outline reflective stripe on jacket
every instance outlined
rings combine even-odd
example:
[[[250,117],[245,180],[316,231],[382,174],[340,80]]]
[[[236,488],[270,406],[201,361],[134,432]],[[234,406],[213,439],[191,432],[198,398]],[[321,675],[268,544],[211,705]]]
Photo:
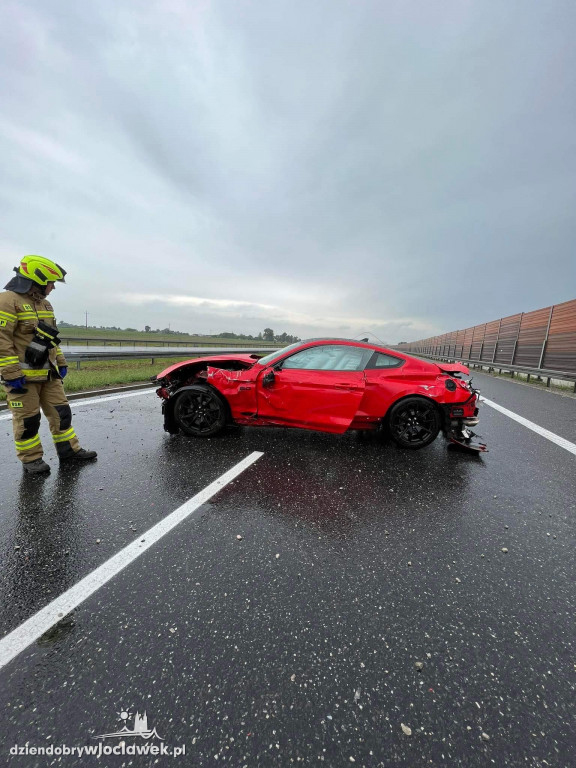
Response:
[[[50,371],[68,365],[59,347],[50,350],[48,361],[42,369],[32,369],[24,361],[25,351],[32,340],[38,323],[41,320],[49,325],[56,327],[54,311],[49,301],[33,290],[26,294],[20,294],[10,291],[0,292],[0,374],[6,382],[25,376],[36,381],[46,380]]]

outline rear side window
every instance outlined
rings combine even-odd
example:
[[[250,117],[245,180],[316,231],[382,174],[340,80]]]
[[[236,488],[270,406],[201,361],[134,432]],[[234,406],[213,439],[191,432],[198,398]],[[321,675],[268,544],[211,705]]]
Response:
[[[405,361],[388,354],[382,353],[375,353],[367,366],[368,369],[383,369],[400,367]]]
[[[359,371],[363,370],[368,359],[371,354],[371,350],[347,345],[327,345],[312,347],[297,353],[288,358],[283,362],[282,367],[286,369],[315,370],[351,371]]]

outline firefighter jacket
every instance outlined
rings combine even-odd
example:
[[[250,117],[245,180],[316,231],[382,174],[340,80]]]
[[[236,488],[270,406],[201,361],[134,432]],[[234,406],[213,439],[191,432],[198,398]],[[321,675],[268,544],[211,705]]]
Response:
[[[21,294],[8,290],[0,293],[0,374],[6,382],[25,376],[32,381],[46,381],[51,370],[57,372],[59,367],[68,365],[59,347],[50,350],[48,360],[41,369],[34,369],[25,362],[25,353],[28,346],[33,339],[38,322],[42,321],[56,328],[54,312],[49,301],[33,288],[27,293]]]

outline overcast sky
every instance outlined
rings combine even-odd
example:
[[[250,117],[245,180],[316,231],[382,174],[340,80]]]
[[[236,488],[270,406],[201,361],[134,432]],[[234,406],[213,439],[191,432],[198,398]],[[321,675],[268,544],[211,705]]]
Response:
[[[255,334],[267,327],[304,337],[327,334],[353,337],[369,330],[387,343],[412,340],[576,298],[576,2],[570,0],[138,0],[0,0],[0,265],[6,281],[22,254],[37,253],[54,259],[70,273],[52,297],[58,319],[89,324],[165,328],[199,333],[229,331]]]

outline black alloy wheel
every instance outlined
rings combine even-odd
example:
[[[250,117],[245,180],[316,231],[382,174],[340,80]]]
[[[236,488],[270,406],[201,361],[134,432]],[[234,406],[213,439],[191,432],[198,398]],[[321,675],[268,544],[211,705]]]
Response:
[[[228,414],[227,403],[216,391],[208,387],[198,386],[191,386],[177,394],[174,405],[174,419],[177,425],[185,434],[196,437],[210,437],[223,430],[226,425]]]
[[[436,406],[432,401],[418,397],[409,397],[393,405],[388,420],[388,426],[391,438],[402,448],[419,449],[427,446],[435,440],[440,430],[441,423],[440,414]]]

